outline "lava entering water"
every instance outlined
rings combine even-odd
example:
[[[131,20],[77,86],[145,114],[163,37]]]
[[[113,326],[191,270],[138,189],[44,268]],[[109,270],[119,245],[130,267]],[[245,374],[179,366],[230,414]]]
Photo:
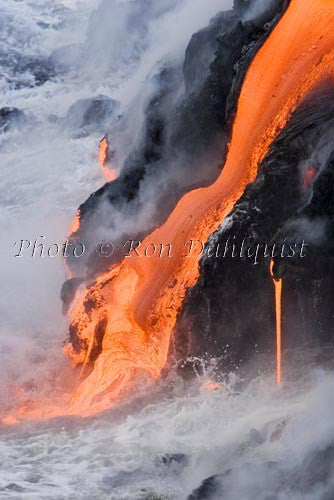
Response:
[[[184,243],[193,240],[207,241],[233,207],[242,194],[247,184],[255,179],[259,165],[273,141],[284,127],[292,113],[309,92],[326,80],[333,80],[334,70],[334,2],[330,0],[291,0],[288,9],[252,62],[244,80],[239,99],[226,163],[218,179],[211,186],[194,190],[181,199],[166,222],[146,238],[142,244],[143,249],[171,242],[173,250],[172,258],[167,252],[147,258],[134,252],[119,265],[100,275],[93,284],[78,292],[71,314],[72,327],[76,332],[76,342],[67,344],[66,352],[75,366],[84,363],[89,349],[90,372],[73,392],[69,407],[61,410],[53,408],[25,415],[39,417],[65,413],[87,415],[109,408],[135,381],[138,374],[145,372],[154,378],[158,377],[166,363],[173,328],[187,289],[195,284],[198,277],[198,255],[185,256]]]
[[[276,325],[276,376],[277,384],[280,385],[282,379],[281,375],[282,347],[282,280],[281,278],[277,280],[274,276],[273,269],[274,264],[273,259],[270,264],[270,272],[273,281],[275,293],[275,303]]]
[[[285,14],[254,59],[245,77],[240,96],[227,158],[223,171],[217,181],[209,187],[195,190],[185,195],[180,201],[165,224],[156,230],[143,241],[143,249],[155,245],[173,243],[173,257],[157,255],[147,258],[138,256],[135,252],[119,266],[100,276],[95,283],[79,296],[74,306],[71,317],[81,343],[80,348],[71,346],[67,351],[75,364],[81,363],[93,336],[99,351],[91,372],[74,392],[71,403],[71,410],[76,413],[87,414],[106,408],[129,387],[130,381],[134,381],[139,370],[148,372],[152,377],[158,377],[167,360],[169,343],[178,312],[188,287],[194,285],[198,276],[197,256],[184,257],[183,242],[194,240],[206,241],[239,199],[246,185],[254,180],[259,164],[263,159],[273,141],[284,127],[291,114],[306,95],[324,80],[333,79],[334,65],[334,34],[330,28],[334,18],[334,2],[326,0],[293,0]],[[87,314],[84,307],[88,300],[96,306]],[[97,340],[97,331],[101,331],[102,326],[104,331]]]
[[[112,182],[116,177],[116,173],[114,169],[111,169],[106,166],[106,164],[108,160],[110,155],[109,150],[109,146],[108,141],[106,137],[103,137],[103,138],[100,142],[98,153],[98,159],[101,170],[104,176],[108,182]]]

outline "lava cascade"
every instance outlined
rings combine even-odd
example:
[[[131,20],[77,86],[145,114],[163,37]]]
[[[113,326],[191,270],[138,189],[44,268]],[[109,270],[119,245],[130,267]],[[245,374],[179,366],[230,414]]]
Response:
[[[100,168],[107,182],[112,182],[116,177],[116,173],[114,169],[111,169],[106,166],[107,163],[110,155],[109,150],[109,145],[108,141],[106,137],[103,137],[103,138],[100,142],[98,153],[98,159]]]
[[[282,371],[281,367],[282,363],[282,279],[276,279],[273,272],[273,267],[274,263],[272,259],[270,266],[270,273],[272,277],[274,287],[275,297],[275,305],[276,327],[276,380],[278,385],[280,385],[282,380]]]
[[[72,323],[76,326],[82,349],[75,349],[69,344],[68,353],[75,364],[82,361],[82,350],[86,351],[96,332],[96,328],[102,321],[106,322],[100,353],[95,361],[92,371],[80,384],[73,395],[71,403],[72,411],[85,414],[107,408],[135,379],[138,370],[144,370],[157,379],[166,363],[170,340],[178,312],[188,287],[194,285],[198,276],[197,254],[185,257],[184,243],[190,240],[206,241],[239,199],[246,185],[255,179],[259,165],[273,141],[284,127],[291,114],[306,95],[323,81],[333,78],[334,64],[334,34],[330,28],[334,19],[334,3],[327,0],[292,0],[285,14],[255,57],[246,75],[240,95],[225,166],[217,181],[209,187],[197,189],[185,195],[179,202],[167,221],[144,240],[143,248],[153,247],[157,244],[173,244],[173,257],[156,255],[149,258],[138,256],[135,251],[119,266],[100,276],[77,300],[72,311]],[[84,306],[86,299],[93,299],[95,308],[87,314]]]
[[[61,413],[88,415],[108,408],[133,385],[139,374],[146,373],[157,379],[166,363],[172,332],[187,289],[195,284],[198,277],[198,255],[185,253],[184,244],[190,240],[207,241],[210,235],[216,230],[242,194],[247,184],[255,179],[259,166],[271,144],[305,96],[324,81],[332,80],[334,71],[334,2],[330,0],[291,0],[289,7],[253,60],[245,77],[240,94],[225,165],[218,179],[211,186],[190,191],[181,199],[166,222],[142,241],[142,248],[148,249],[161,244],[172,244],[173,255],[157,253],[150,257],[140,256],[134,251],[118,265],[98,277],[95,282],[78,291],[71,313],[71,327],[76,333],[76,342],[67,343],[65,351],[75,366],[84,363],[88,353],[96,352],[96,357],[90,356],[91,371],[78,385],[73,393],[68,407],[62,410],[49,408],[34,412],[33,417],[50,416]]]

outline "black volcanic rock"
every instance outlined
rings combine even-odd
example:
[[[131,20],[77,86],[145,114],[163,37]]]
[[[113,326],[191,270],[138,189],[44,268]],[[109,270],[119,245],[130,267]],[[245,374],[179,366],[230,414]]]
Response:
[[[69,109],[65,118],[65,126],[73,130],[78,130],[82,134],[87,135],[92,132],[100,131],[103,134],[107,128],[112,116],[113,116],[119,107],[119,103],[116,101],[103,95],[100,95],[93,98],[87,99],[81,99],[75,102]]]
[[[13,128],[17,128],[21,126],[26,123],[26,117],[23,111],[17,108],[13,107],[4,107],[0,109],[0,132],[6,132]]]
[[[248,9],[251,3],[251,0],[234,0],[234,10],[238,11],[243,13],[244,12]]]
[[[330,441],[326,446],[309,451],[308,455],[293,463],[282,461],[269,461],[265,462],[256,459],[237,467],[229,469],[224,473],[211,476],[204,480],[200,486],[188,496],[188,500],[218,500],[233,497],[239,492],[243,500],[252,500],[260,497],[265,490],[271,491],[271,495],[265,498],[278,499],[278,495],[285,498],[302,498],[306,495],[317,499],[321,490],[321,499],[327,499],[332,498],[333,489],[332,478],[332,467],[334,456],[334,445]]]
[[[115,182],[107,184],[93,194],[80,206],[81,218],[80,230],[76,236],[87,246],[86,258],[68,262],[75,275],[94,275],[121,258],[117,253],[110,259],[100,259],[95,253],[96,243],[101,239],[116,238],[117,242],[140,239],[164,221],[182,195],[188,190],[211,183],[219,175],[219,167],[223,164],[225,152],[237,99],[245,73],[253,57],[283,13],[286,2],[277,2],[275,12],[271,11],[260,19],[244,22],[239,11],[221,13],[197,38],[205,44],[196,43],[196,34],[186,51],[184,68],[163,67],[155,78],[158,90],[147,104],[141,141],[129,153],[119,177]],[[203,82],[194,68],[193,61],[202,60],[207,52],[215,55],[211,64],[207,63],[203,70],[206,77]],[[187,91],[179,98],[178,90],[184,69]],[[149,196],[151,206],[149,216],[146,207]],[[190,80],[194,75],[195,85],[190,86]],[[121,216],[122,222],[117,221]]]
[[[199,488],[196,489],[192,494],[188,496],[187,500],[209,500],[215,498],[216,494],[220,492],[221,478],[218,474],[217,476],[213,476],[209,477],[203,481]]]
[[[79,278],[73,278],[69,279],[65,282],[64,283],[62,287],[60,296],[62,301],[63,306],[62,311],[64,315],[66,315],[68,311],[69,307],[73,300],[77,289],[79,287],[83,280]]]
[[[57,74],[62,74],[70,69],[77,68],[78,62],[84,58],[84,51],[81,45],[77,44],[72,44],[63,46],[56,49],[51,53],[48,59],[48,64],[53,67]]]
[[[207,246],[207,250],[221,248],[221,255],[228,248],[225,256],[203,256],[200,265],[200,277],[196,285],[188,292],[178,319],[176,333],[178,356],[183,360],[189,355],[212,357],[220,357],[220,367],[225,371],[236,368],[252,358],[255,353],[273,352],[275,348],[275,319],[273,286],[269,271],[270,256],[264,258],[265,244],[271,253],[276,244],[274,272],[277,277],[283,277],[284,343],[285,347],[293,347],[307,341],[324,345],[333,341],[333,321],[330,302],[334,289],[334,233],[333,229],[334,203],[333,191],[334,173],[334,93],[331,87],[323,87],[303,103],[294,114],[286,127],[275,141],[261,166],[256,180],[248,186],[230,215],[229,222],[212,235]],[[304,182],[310,172],[315,172],[315,176],[309,184]],[[308,246],[304,248],[305,257],[301,257],[301,246],[303,239]],[[287,245],[298,245],[294,257]],[[255,245],[260,245],[259,256],[255,264]],[[250,256],[245,252],[240,256],[243,243],[246,249],[251,247]],[[231,255],[233,243],[236,249],[235,256]],[[281,258],[283,243],[287,246]]]
[[[186,50],[183,68],[183,73],[186,93],[192,92],[197,88],[202,85],[209,74],[210,69],[210,65],[213,61],[218,47],[218,42],[217,38],[228,32],[232,25],[240,19],[239,13],[235,10],[220,13],[213,18],[207,27],[195,33],[191,38]]]
[[[55,70],[52,63],[44,58],[30,57],[15,50],[0,51],[0,65],[8,70],[5,76],[6,82],[13,88],[17,88],[39,86],[43,84],[55,76]]]

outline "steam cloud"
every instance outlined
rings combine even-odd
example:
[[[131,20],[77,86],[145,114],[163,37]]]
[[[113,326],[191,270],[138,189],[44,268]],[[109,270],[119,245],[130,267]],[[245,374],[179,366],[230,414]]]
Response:
[[[59,347],[64,338],[66,329],[61,314],[59,292],[65,277],[62,259],[13,259],[14,243],[21,239],[33,239],[45,235],[46,245],[65,239],[71,221],[79,204],[104,183],[97,165],[97,147],[103,131],[96,125],[84,127],[72,120],[69,128],[66,121],[69,109],[80,100],[88,100],[104,95],[108,106],[111,98],[118,104],[108,123],[116,153],[118,173],[128,153],[141,138],[144,109],[151,96],[160,89],[156,75],[167,62],[182,66],[185,49],[192,34],[206,25],[217,12],[232,7],[232,0],[212,0],[205,4],[200,0],[127,1],[121,2],[88,0],[84,6],[74,0],[67,0],[66,7],[60,2],[48,1],[43,8],[36,9],[28,4],[18,6],[7,2],[0,1],[1,26],[7,27],[0,44],[1,86],[3,102],[24,112],[27,121],[19,127],[14,124],[7,132],[0,135],[2,172],[2,185],[0,225],[1,229],[2,295],[0,301],[1,331],[1,354],[3,366],[3,384],[8,385],[8,378],[15,378],[10,367],[13,357],[31,359],[41,352],[41,346],[54,346],[54,358],[61,364],[62,356]],[[155,190],[161,189],[160,184],[144,187],[141,195],[145,200],[145,211],[128,222],[129,231],[150,218],[155,206]],[[35,366],[27,362],[22,369],[28,380]],[[124,226],[124,214],[118,213],[115,218],[118,227]],[[8,57],[17,62],[8,67]],[[25,339],[36,339],[32,343]]]

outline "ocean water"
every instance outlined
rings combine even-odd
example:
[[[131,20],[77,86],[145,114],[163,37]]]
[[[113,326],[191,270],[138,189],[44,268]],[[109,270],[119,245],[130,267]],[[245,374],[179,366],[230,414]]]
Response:
[[[76,0],[0,0],[0,107],[16,107],[24,112],[24,120],[15,122],[9,130],[0,132],[0,251],[1,273],[0,318],[0,406],[10,405],[13,387],[28,383],[37,392],[61,390],[69,368],[60,350],[66,335],[67,319],[62,317],[59,294],[65,275],[62,259],[32,257],[30,248],[17,258],[17,242],[23,239],[48,245],[63,242],[78,205],[105,182],[98,167],[97,152],[100,139],[108,131],[98,128],[83,131],[79,124],[69,127],[66,119],[69,108],[78,100],[103,95],[120,101],[120,113],[131,113],[131,136],[134,143],[141,129],[144,97],[154,90],[150,77],[166,61],[182,59],[186,45],[192,33],[204,26],[215,13],[231,6],[231,1],[171,0],[148,1]],[[208,477],[218,476],[205,486],[213,491],[211,498],[234,500],[331,500],[334,496],[333,450],[334,442],[334,373],[330,365],[323,369],[301,357],[292,370],[285,369],[283,387],[275,386],[275,373],[261,373],[250,381],[234,373],[215,390],[209,390],[210,373],[205,371],[187,383],[173,373],[153,387],[138,387],[134,395],[118,407],[89,419],[61,418],[40,423],[30,422],[0,428],[0,499],[184,499]],[[121,154],[118,169],[123,168]]]
[[[160,383],[148,397],[139,394],[126,404],[88,420],[60,419],[43,423],[25,423],[17,428],[9,427],[2,429],[0,444],[0,498],[59,499],[72,498],[95,499],[186,499],[206,478],[219,474],[216,487],[216,495],[194,497],[221,499],[331,500],[334,489],[333,464],[333,372],[316,369],[281,388],[275,386],[274,377],[260,376],[249,383],[244,383],[234,375],[217,390],[207,391],[205,375],[186,385],[176,378]]]

